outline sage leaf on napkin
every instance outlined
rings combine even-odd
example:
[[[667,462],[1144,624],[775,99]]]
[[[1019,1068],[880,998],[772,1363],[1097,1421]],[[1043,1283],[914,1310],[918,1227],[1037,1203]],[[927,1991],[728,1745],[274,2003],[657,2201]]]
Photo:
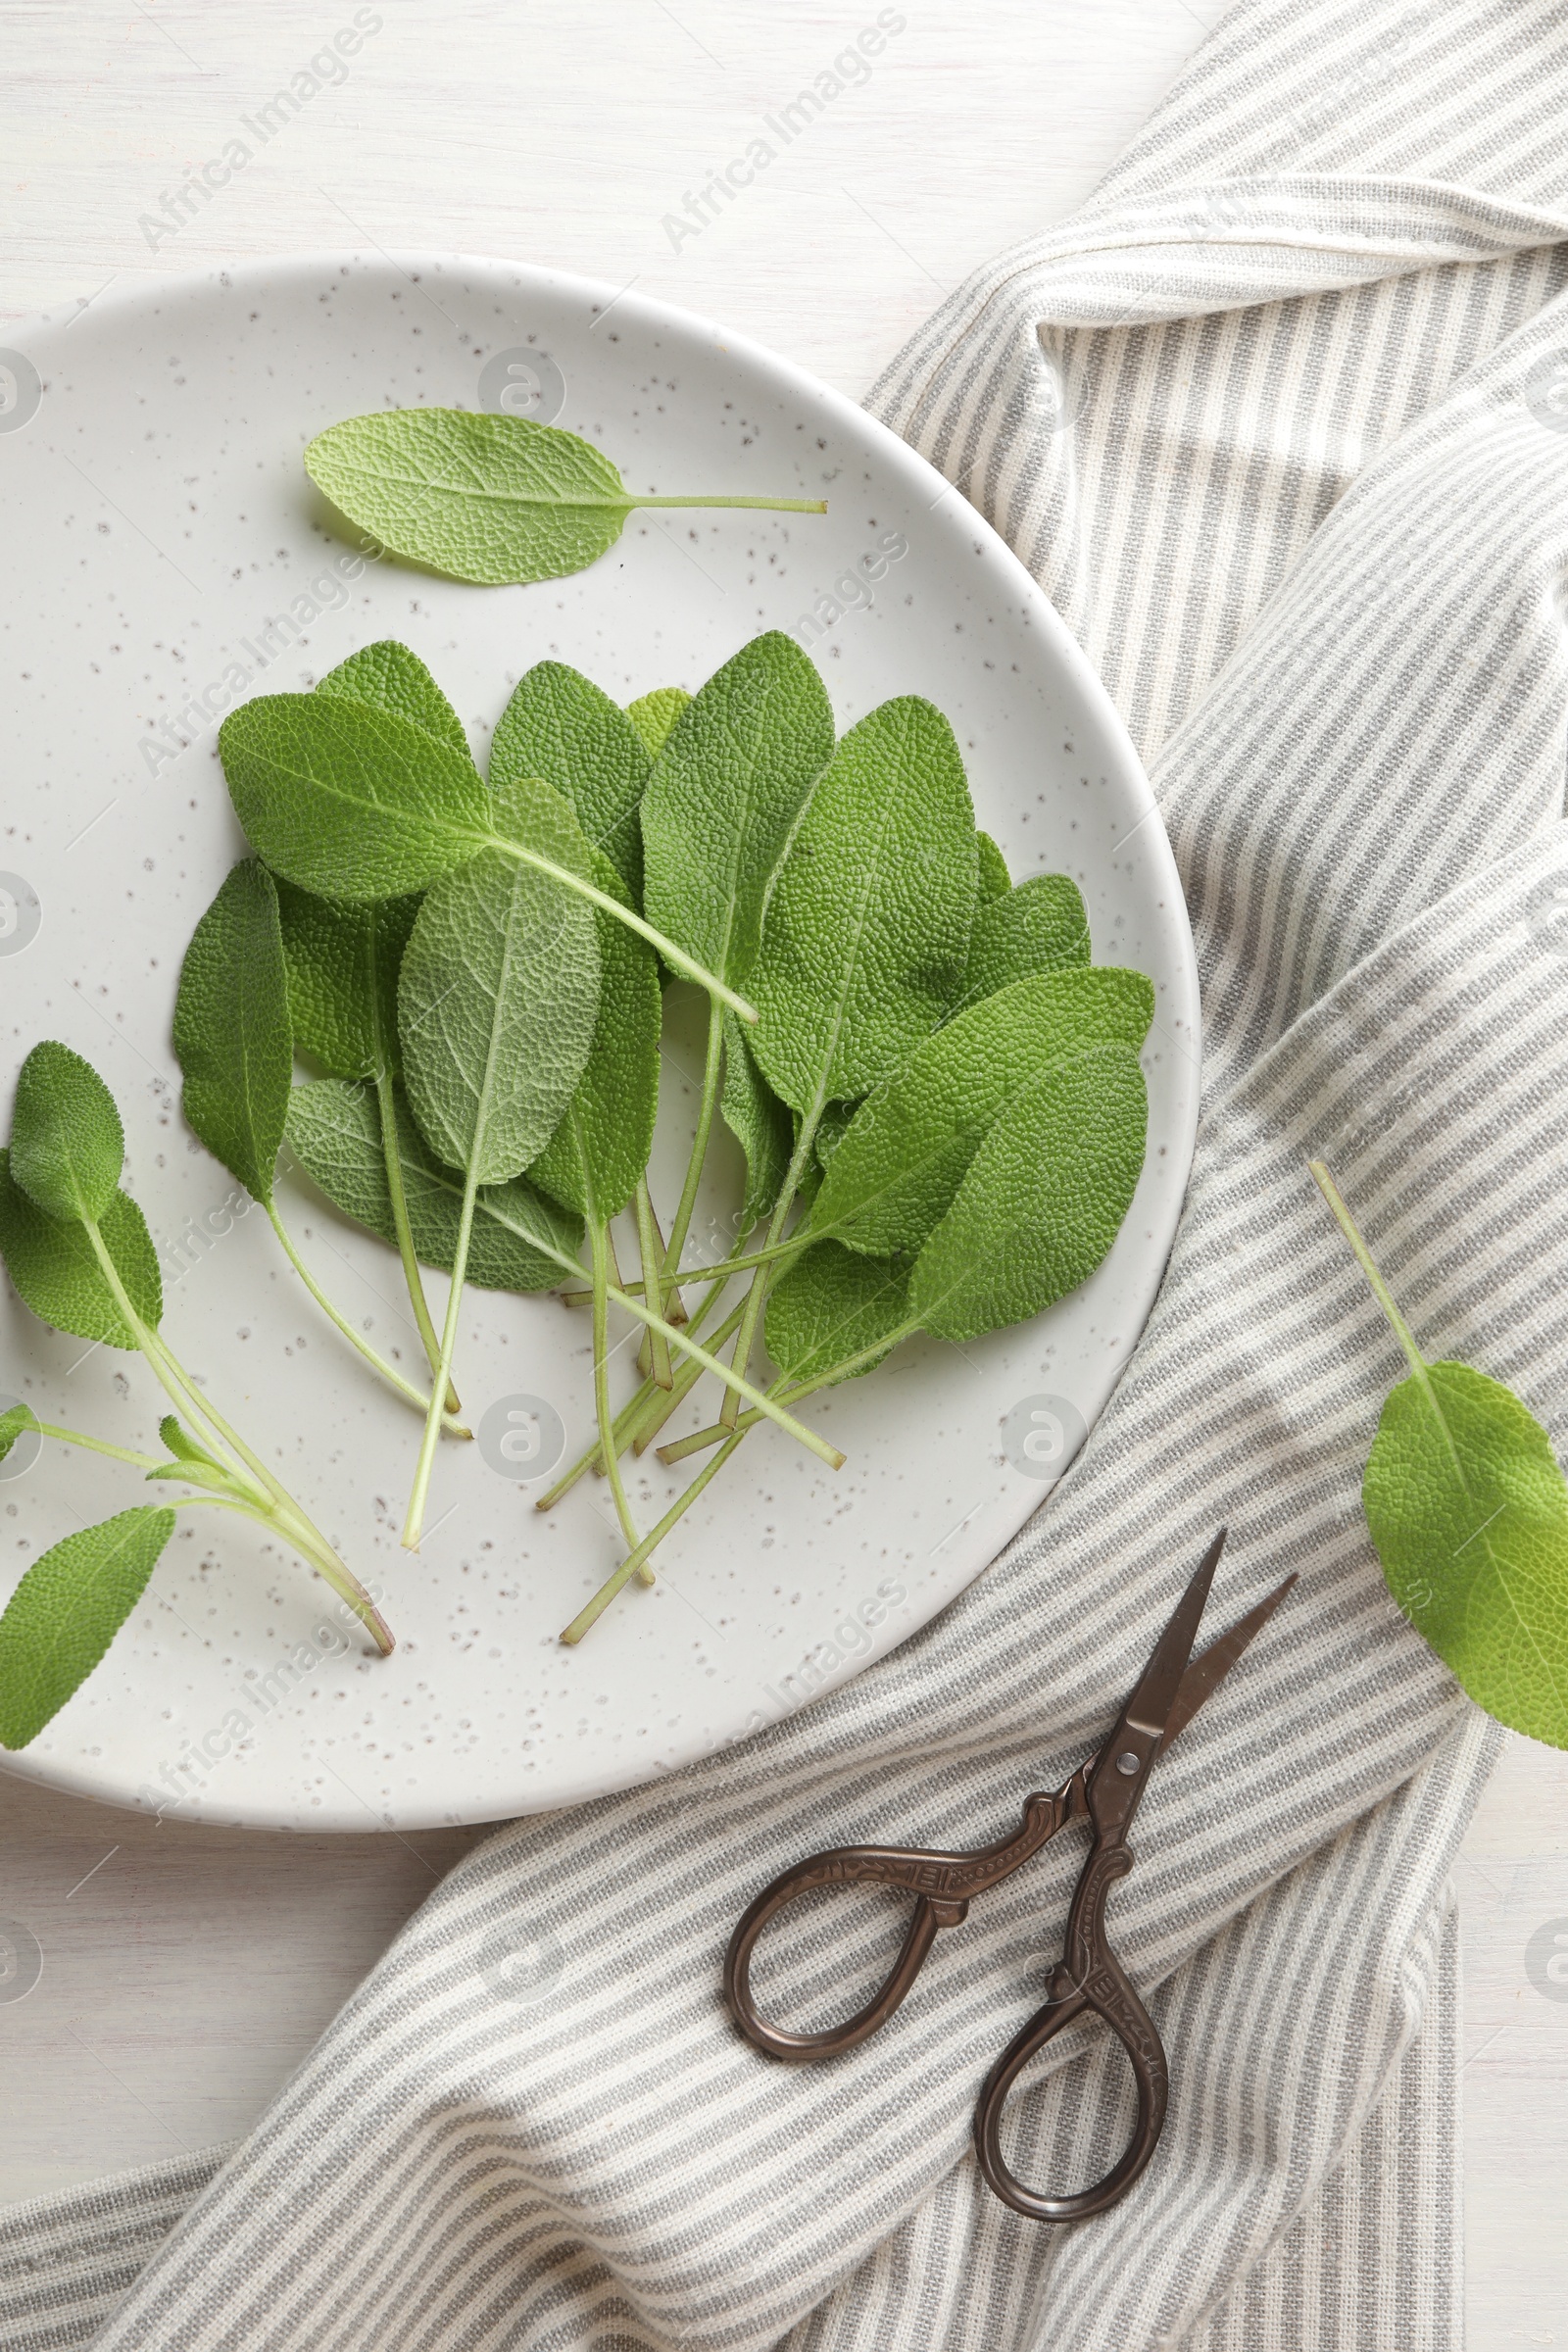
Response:
[[[389,551],[454,578],[484,584],[522,584],[568,575],[589,565],[614,544],[635,508],[726,507],[824,514],[824,501],[735,496],[641,496],[627,490],[615,466],[594,445],[563,427],[486,413],[421,408],[371,413],[331,425],[307,446],[304,463],[313,480],[343,514],[378,538]]]
[[[1368,1527],[1395,1600],[1476,1703],[1504,1726],[1559,1747],[1568,1747],[1568,1488],[1545,1430],[1511,1390],[1469,1366],[1449,1359],[1427,1362],[1323,1162],[1310,1166],[1411,1368],[1386,1397],[1363,1477],[1362,1494]]]
[[[140,1596],[176,1524],[173,1508],[141,1505],[71,1535],[45,1551],[25,1572],[0,1617],[0,1743],[12,1751],[29,1744],[97,1666]]]

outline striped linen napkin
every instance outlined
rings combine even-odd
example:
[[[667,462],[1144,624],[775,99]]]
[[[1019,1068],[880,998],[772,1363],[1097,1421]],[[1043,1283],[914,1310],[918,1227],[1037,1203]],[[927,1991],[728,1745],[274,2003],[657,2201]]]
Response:
[[[1568,1441],[1568,829],[1563,824],[1568,447],[1568,210],[1555,119],[1568,86],[1568,24],[1558,0],[1249,0],[1228,18],[1089,207],[966,283],[888,371],[870,402],[995,522],[1053,595],[1101,668],[1151,762],[1199,939],[1207,1031],[1204,1113],[1187,1210],[1162,1293],[1126,1376],[1073,1471],[987,1576],[887,1661],[794,1719],[663,1784],[501,1832],[435,1892],[242,2146],[20,2210],[3,2224],[5,2350],[93,2342],[105,2352],[1122,2352],[1180,2344],[1200,2352],[1434,2352],[1460,2344],[1455,1928],[1446,1871],[1498,1740],[1390,1603],[1363,1527],[1357,1481],[1383,1393],[1403,1368],[1304,1171],[1309,1152],[1333,1163],[1425,1346],[1512,1382]],[[1228,1619],[1294,1567],[1300,1587],[1152,1781],[1112,1931],[1172,2055],[1171,2118],[1150,2173],[1120,2209],[1070,2230],[1020,2222],[981,2187],[967,2146],[976,2084],[1040,1994],[1078,1853],[1051,1849],[942,1942],[895,2028],[828,2069],[766,2066],[725,2027],[716,1965],[740,1906],[804,1846],[863,1838],[961,1847],[997,1836],[1103,1728],[1219,1519],[1233,1526],[1216,1614]],[[1085,2180],[1115,2154],[1129,2118],[1119,2062],[1087,2038],[1031,2094],[1016,2167],[1027,2179]],[[842,1987],[843,1971],[812,1918],[792,1954],[801,1984]],[[554,1953],[522,1981],[497,1955]]]

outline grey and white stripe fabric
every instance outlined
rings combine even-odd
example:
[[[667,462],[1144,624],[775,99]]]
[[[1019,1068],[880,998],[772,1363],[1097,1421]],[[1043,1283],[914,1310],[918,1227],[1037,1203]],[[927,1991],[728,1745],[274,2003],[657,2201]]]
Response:
[[[796,1718],[662,1785],[501,1833],[444,1883],[102,2327],[104,2185],[72,2268],[69,2214],[29,2208],[12,2240],[48,2251],[35,2296],[16,2281],[0,2346],[96,2344],[105,2352],[1124,2352],[1448,2351],[1459,2344],[1454,1938],[1446,1872],[1497,1740],[1390,1603],[1359,1514],[1358,1470],[1397,1356],[1304,1172],[1313,1152],[1334,1164],[1425,1345],[1508,1380],[1568,1439],[1568,828],[1563,824],[1568,534],[1568,212],[1558,122],[1568,85],[1568,10],[1537,0],[1400,8],[1355,0],[1250,0],[1227,19],[1091,207],[963,286],[880,381],[871,402],[1004,530],[1094,654],[1151,760],[1199,938],[1208,1042],[1203,1119],[1185,1219],[1147,1335],[1082,1457],[1030,1527],[960,1601],[885,1662]],[[1221,1517],[1227,1615],[1295,1567],[1300,1588],[1155,1776],[1140,1821],[1141,1866],[1114,1898],[1117,1946],[1152,1999],[1174,2063],[1171,2119],[1150,2174],[1120,2209],[1069,2231],[1018,2222],[980,2187],[966,2144],[976,2083],[1039,1993],[1077,1855],[1050,1850],[943,1942],[895,2027],[829,2070],[767,2067],[725,2030],[715,1973],[736,1910],[808,1841],[982,1842],[1085,1752]],[[1126,2125],[1119,2070],[1090,2038],[1059,2050],[1021,2111],[1014,2161],[1025,2175],[1089,2178]],[[812,1914],[780,1960],[804,2007],[870,1978]],[[121,2269],[157,2181],[127,2187]]]

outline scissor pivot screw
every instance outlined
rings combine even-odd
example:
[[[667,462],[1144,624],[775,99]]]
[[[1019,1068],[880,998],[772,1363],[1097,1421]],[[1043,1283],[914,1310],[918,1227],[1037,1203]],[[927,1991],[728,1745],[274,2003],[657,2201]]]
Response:
[[[1125,1777],[1132,1777],[1141,1769],[1141,1759],[1135,1751],[1125,1750],[1115,1757],[1115,1769]]]

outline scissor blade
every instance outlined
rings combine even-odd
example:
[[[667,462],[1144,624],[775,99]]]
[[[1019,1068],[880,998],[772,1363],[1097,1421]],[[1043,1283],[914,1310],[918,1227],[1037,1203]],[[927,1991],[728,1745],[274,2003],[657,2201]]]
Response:
[[[1254,1608],[1241,1618],[1191,1663],[1183,1676],[1167,1718],[1160,1752],[1166,1751],[1226,1676],[1298,1578],[1293,1571]]]
[[[1115,1754],[1123,1730],[1162,1737],[1186,1671],[1213,1576],[1228,1531],[1222,1527],[1192,1578],[1105,1744],[1104,1754]]]

